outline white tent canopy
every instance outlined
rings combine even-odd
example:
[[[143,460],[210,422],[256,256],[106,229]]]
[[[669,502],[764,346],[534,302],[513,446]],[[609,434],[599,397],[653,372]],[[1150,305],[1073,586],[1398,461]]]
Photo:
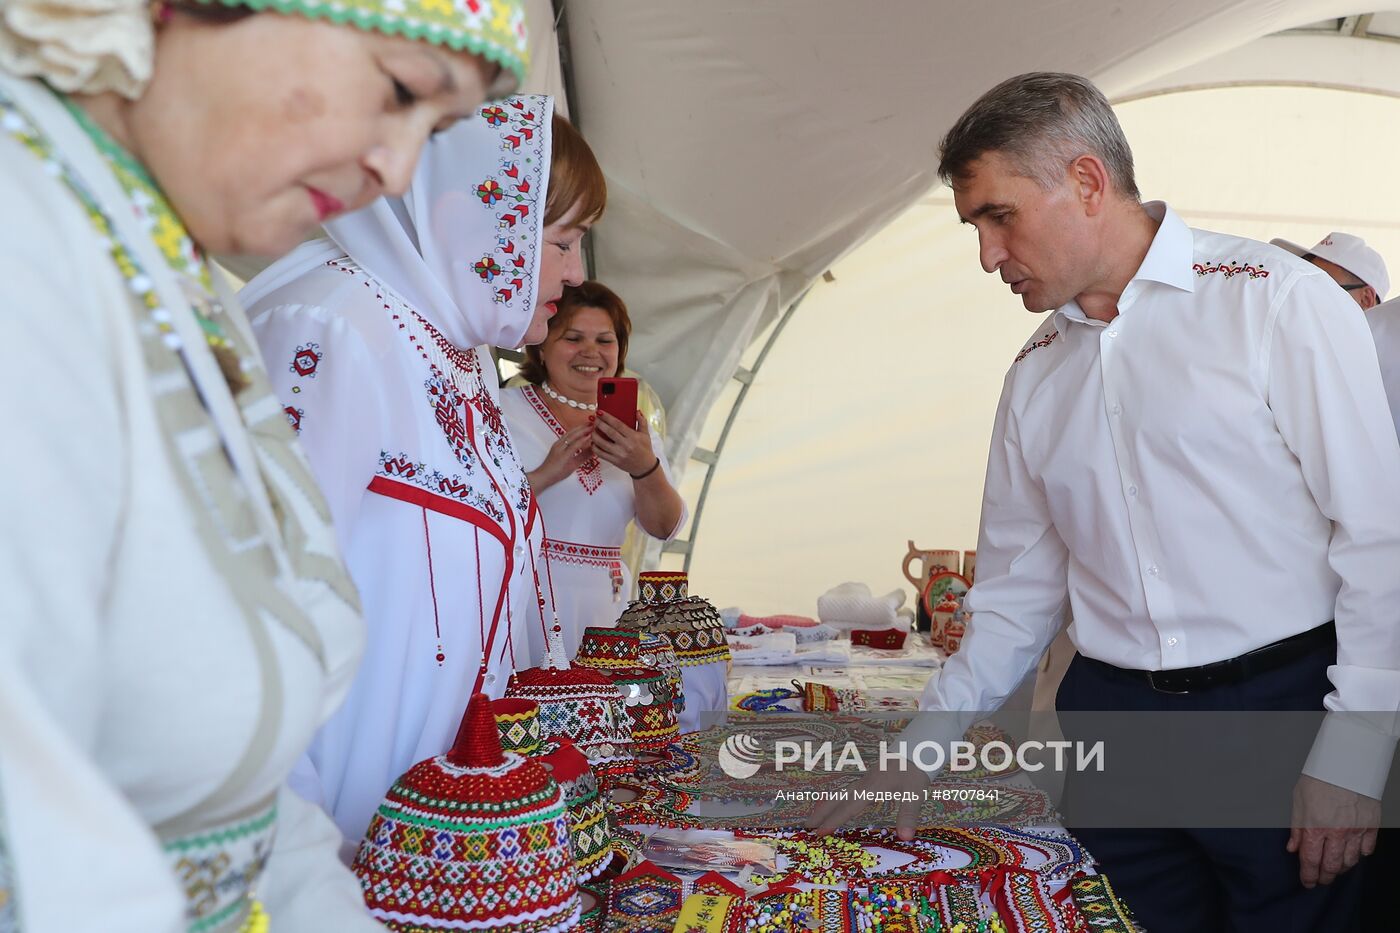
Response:
[[[1115,97],[1281,30],[1354,11],[1333,0],[1176,0],[1172,3],[1110,0],[994,0],[973,4],[911,0],[716,0],[563,0],[574,117],[600,156],[610,183],[610,212],[595,237],[596,272],[637,309],[633,360],[669,405],[672,433],[667,446],[678,466],[689,456],[708,414],[753,337],[835,262],[934,186],[937,141],[958,113],[981,92],[1008,75],[1042,68],[1088,74]]]

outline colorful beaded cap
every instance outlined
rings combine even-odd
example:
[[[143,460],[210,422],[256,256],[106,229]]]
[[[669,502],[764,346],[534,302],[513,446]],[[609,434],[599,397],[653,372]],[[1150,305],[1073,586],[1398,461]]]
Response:
[[[731,657],[722,619],[709,601],[696,597],[688,597],[665,604],[656,631],[667,636],[681,665],[692,666],[728,661]]]
[[[685,704],[683,682],[679,661],[668,639],[663,634],[643,632],[640,639],[637,659],[639,666],[655,668],[661,671],[666,678],[671,688],[673,701],[677,715],[684,711]]]
[[[640,599],[644,602],[657,602],[683,598],[688,595],[688,575],[684,572],[650,571],[640,573],[638,577]]]
[[[538,704],[542,734],[550,738],[570,738],[589,760],[600,777],[630,774],[636,769],[632,749],[631,722],[622,695],[616,686],[601,673],[584,668],[532,668],[512,674],[505,695],[532,700]]]
[[[665,675],[653,668],[633,667],[609,670],[604,673],[616,684],[623,696],[631,723],[634,751],[660,751],[679,738],[679,725],[669,685]]]
[[[238,6],[320,19],[469,52],[493,62],[515,75],[517,82],[523,83],[529,64],[528,38],[523,0],[197,0],[208,5]]]
[[[391,930],[409,933],[422,931],[507,929],[524,933],[558,933],[576,926],[581,909],[564,803],[559,786],[539,763],[502,750],[487,696],[473,695],[453,747],[447,754],[417,764],[395,782],[371,822],[353,864],[371,913]]]
[[[566,801],[569,829],[578,879],[581,883],[595,878],[608,868],[612,859],[612,834],[607,799],[602,793],[587,758],[567,738],[545,743],[536,758],[560,785]]]
[[[608,627],[590,626],[585,629],[574,661],[576,665],[606,672],[638,666],[640,637],[637,631]]]
[[[532,756],[540,751],[543,739],[541,725],[538,715],[538,704],[530,700],[518,698],[505,698],[492,701],[491,706],[503,749],[524,756]]]

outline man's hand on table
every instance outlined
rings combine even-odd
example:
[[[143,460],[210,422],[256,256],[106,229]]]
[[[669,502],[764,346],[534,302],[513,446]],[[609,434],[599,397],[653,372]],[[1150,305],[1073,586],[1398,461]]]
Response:
[[[897,835],[904,841],[912,841],[917,833],[920,810],[930,783],[928,775],[910,762],[900,760],[901,770],[892,761],[890,770],[872,770],[846,789],[850,792],[844,800],[828,800],[818,805],[807,817],[806,826],[821,836],[828,835],[847,824],[872,804],[867,800],[859,799],[854,792],[858,790],[878,794],[910,794],[912,799],[900,801],[896,823]]]
[[[1357,865],[1362,857],[1374,853],[1381,816],[1381,803],[1375,799],[1317,779],[1304,774],[1294,787],[1292,829],[1286,849],[1299,855],[1300,879],[1304,887],[1311,888],[1318,884],[1329,884],[1339,876]]]

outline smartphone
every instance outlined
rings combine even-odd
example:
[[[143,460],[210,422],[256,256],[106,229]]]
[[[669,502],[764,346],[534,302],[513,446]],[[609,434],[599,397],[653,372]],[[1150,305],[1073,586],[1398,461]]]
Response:
[[[598,380],[598,390],[597,403],[599,412],[606,412],[637,431],[636,416],[638,405],[638,381],[633,377],[603,377]]]

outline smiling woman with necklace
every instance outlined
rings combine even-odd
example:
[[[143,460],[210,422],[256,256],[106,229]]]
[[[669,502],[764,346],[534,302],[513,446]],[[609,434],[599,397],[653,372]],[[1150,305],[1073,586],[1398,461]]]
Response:
[[[530,384],[502,392],[502,409],[539,503],[547,536],[544,544],[568,654],[574,654],[586,626],[614,624],[631,587],[619,552],[629,523],[634,520],[651,537],[669,540],[685,525],[685,505],[671,482],[660,441],[638,414],[639,431],[596,409],[598,380],[623,373],[631,322],[622,299],[601,283],[588,282],[566,290],[543,344],[529,348],[521,374]]]

